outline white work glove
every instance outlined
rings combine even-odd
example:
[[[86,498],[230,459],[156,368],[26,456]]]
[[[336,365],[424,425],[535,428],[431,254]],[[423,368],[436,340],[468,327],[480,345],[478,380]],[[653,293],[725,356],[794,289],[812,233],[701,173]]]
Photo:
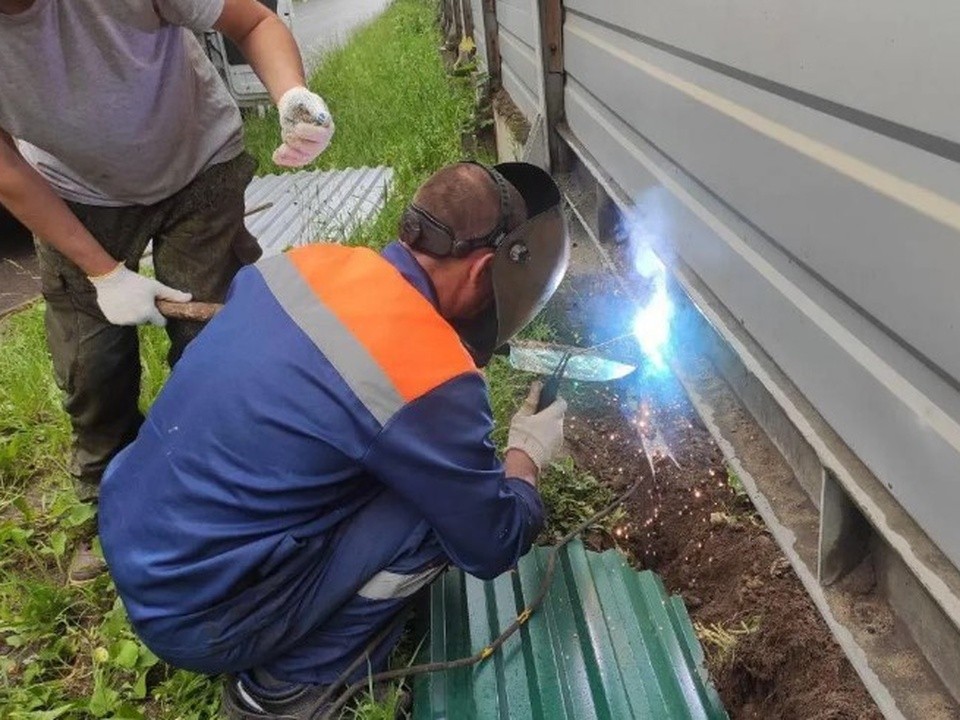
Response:
[[[332,116],[322,98],[304,87],[295,87],[285,92],[279,101],[278,106],[283,144],[273,153],[273,161],[278,165],[288,167],[300,167],[310,162],[326,149],[333,135],[335,127]]]
[[[166,320],[156,306],[156,300],[160,299],[178,302],[187,302],[191,300],[191,294],[173,289],[155,280],[131,271],[123,263],[119,263],[115,269],[104,275],[89,278],[96,291],[97,302],[106,319],[114,325],[135,325],[150,323],[159,326],[166,326]]]
[[[559,454],[563,443],[563,424],[567,403],[559,396],[556,401],[539,413],[535,412],[542,388],[542,383],[538,381],[533,383],[526,399],[512,419],[509,431],[507,449],[515,449],[524,452],[541,470]]]

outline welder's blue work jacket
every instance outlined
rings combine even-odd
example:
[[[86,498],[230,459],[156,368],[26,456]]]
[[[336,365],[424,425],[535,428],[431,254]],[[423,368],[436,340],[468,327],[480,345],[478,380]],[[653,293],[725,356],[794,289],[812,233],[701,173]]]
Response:
[[[356,558],[330,557],[331,537],[386,488],[400,496],[426,520],[450,561],[472,574],[488,579],[508,569],[527,551],[543,523],[543,509],[537,491],[519,479],[506,477],[490,439],[492,417],[485,382],[453,329],[438,313],[432,283],[406,248],[394,243],[382,253],[325,244],[301,248],[242,270],[233,283],[225,307],[189,347],[150,412],[136,440],[111,463],[100,490],[100,534],[108,564],[135,628],[162,657],[219,651],[283,613],[292,618],[281,632],[302,634],[336,609],[323,593],[324,578],[336,572],[339,585],[362,585],[368,573],[362,550]],[[378,527],[370,526],[368,553],[388,557],[391,549],[379,547]],[[307,613],[301,584],[317,583]]]

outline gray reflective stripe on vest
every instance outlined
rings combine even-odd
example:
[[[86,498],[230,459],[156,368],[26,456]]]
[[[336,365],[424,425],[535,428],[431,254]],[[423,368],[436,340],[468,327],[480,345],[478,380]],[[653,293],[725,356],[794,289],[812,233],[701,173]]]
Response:
[[[410,574],[401,574],[388,571],[382,571],[373,576],[358,592],[359,597],[374,600],[382,600],[397,599],[409,597],[428,584],[442,572],[445,566],[432,567],[418,573]]]
[[[336,316],[325,307],[290,260],[282,255],[259,262],[257,266],[271,291],[288,314],[330,362],[355,394],[382,426],[405,404],[391,380],[349,330]]]

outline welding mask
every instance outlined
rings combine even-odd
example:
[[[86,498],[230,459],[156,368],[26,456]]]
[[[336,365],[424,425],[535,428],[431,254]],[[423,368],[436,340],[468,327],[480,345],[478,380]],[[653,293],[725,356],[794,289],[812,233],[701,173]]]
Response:
[[[401,240],[410,247],[435,257],[463,257],[477,249],[487,247],[494,249],[492,268],[493,304],[475,318],[454,322],[454,326],[479,367],[486,366],[496,349],[504,345],[536,316],[554,293],[566,272],[570,253],[569,240],[558,187],[549,174],[535,165],[521,162],[512,162],[484,168],[499,189],[500,209],[497,225],[487,235],[469,240],[457,240],[449,227],[415,204],[408,206],[401,223]],[[527,220],[508,233],[508,223],[512,214],[507,184],[512,185],[524,199],[527,210]]]

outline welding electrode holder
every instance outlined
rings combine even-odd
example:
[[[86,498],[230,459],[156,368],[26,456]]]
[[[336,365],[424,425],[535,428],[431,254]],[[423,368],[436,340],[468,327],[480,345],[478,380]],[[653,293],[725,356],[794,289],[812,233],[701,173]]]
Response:
[[[537,414],[550,406],[557,400],[560,383],[565,373],[568,362],[570,358],[570,353],[566,352],[563,356],[553,373],[544,381],[540,394],[536,409]]]

